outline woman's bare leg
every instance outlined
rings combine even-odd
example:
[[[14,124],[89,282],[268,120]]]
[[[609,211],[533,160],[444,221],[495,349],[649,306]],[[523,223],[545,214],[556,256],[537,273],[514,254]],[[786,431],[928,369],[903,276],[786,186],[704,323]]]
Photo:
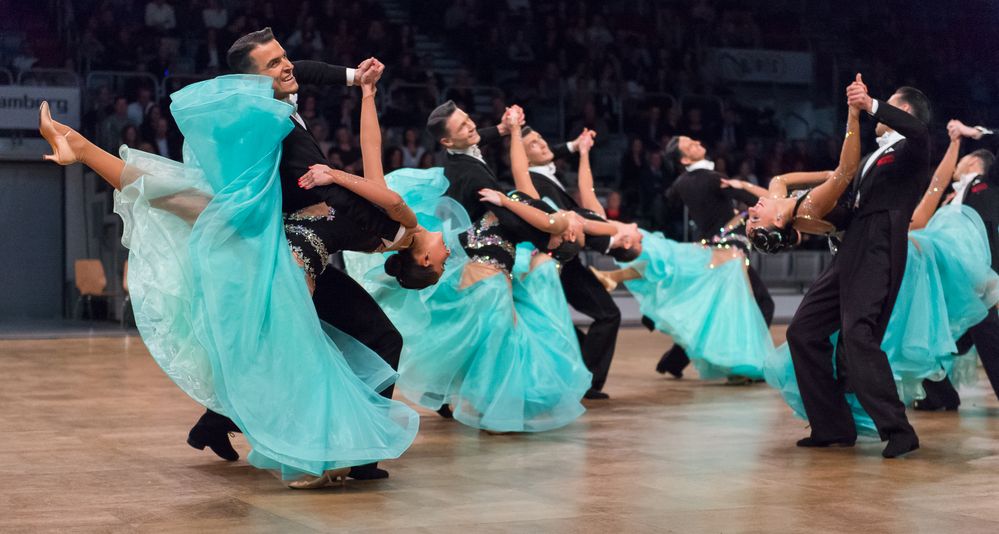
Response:
[[[52,119],[47,102],[43,102],[40,108],[40,120],[39,131],[52,148],[54,154],[42,156],[47,160],[53,161],[61,165],[68,165],[79,161],[91,168],[109,184],[117,190],[121,190],[121,176],[125,166],[124,161],[98,147],[73,129]]]
[[[590,269],[596,277],[605,288],[609,292],[613,291],[619,284],[625,281],[641,278],[641,274],[634,268],[627,268],[608,271],[601,271],[591,266]]]

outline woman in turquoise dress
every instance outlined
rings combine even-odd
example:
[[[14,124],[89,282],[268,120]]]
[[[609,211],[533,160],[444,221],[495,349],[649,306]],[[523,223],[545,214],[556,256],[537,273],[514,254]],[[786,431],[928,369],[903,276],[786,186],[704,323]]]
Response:
[[[361,279],[399,329],[405,340],[397,388],[411,401],[469,426],[490,432],[536,432],[554,429],[572,422],[585,411],[580,401],[591,384],[591,373],[585,368],[558,275],[558,259],[570,259],[578,250],[575,234],[581,233],[581,224],[572,213],[557,211],[528,193],[517,191],[508,196],[492,190],[482,190],[482,199],[493,205],[487,213],[455,236],[459,242],[437,286],[406,294],[375,265],[351,268]],[[425,170],[404,169],[391,173],[386,180],[414,208],[430,228],[435,225],[425,219],[440,218],[441,213],[462,209],[456,203],[422,202],[418,199],[436,199],[448,186],[441,168]],[[521,142],[511,142],[511,163],[520,184],[529,179],[526,155]],[[523,242],[530,242],[539,252],[520,259],[528,263],[524,273],[515,272],[516,245]],[[519,124],[510,119],[511,129],[519,130]]]
[[[763,379],[763,363],[773,348],[768,326],[754,299],[746,273],[746,258],[741,249],[730,245],[709,246],[704,244],[674,242],[657,232],[653,233],[611,221],[619,228],[615,239],[627,240],[640,255],[630,262],[618,262],[620,269],[612,271],[591,270],[610,292],[622,281],[639,303],[641,314],[650,318],[657,329],[672,336],[677,344],[684,347],[702,377],[708,379],[738,376],[754,379]],[[606,214],[594,191],[591,173],[579,172],[579,186],[581,205],[606,219]],[[593,143],[592,138],[584,137],[577,146],[582,161],[587,158]]]
[[[275,98],[270,77],[234,74],[195,84],[172,94],[171,111],[185,137],[184,164],[123,147],[120,159],[98,148],[73,130],[50,119],[47,104],[42,106],[40,131],[55,153],[45,158],[66,165],[79,161],[91,167],[116,189],[116,209],[126,223],[123,243],[130,248],[130,289],[139,329],[153,357],[185,392],[203,405],[231,417],[253,448],[248,461],[257,467],[275,470],[293,487],[310,487],[346,473],[349,467],[400,456],[415,439],[419,416],[406,405],[380,397],[377,391],[392,383],[395,374],[376,354],[319,321],[312,304],[304,270],[287,243],[283,227],[278,166],[282,140],[292,127],[292,106]]]
[[[960,136],[952,135],[949,147],[933,176],[929,187],[914,213],[910,227],[906,267],[898,296],[882,344],[889,361],[901,400],[907,404],[924,395],[921,384],[924,379],[939,380],[949,374],[960,382],[974,376],[975,359],[955,356],[957,339],[970,327],[978,323],[999,300],[999,276],[992,269],[986,230],[980,217],[973,209],[963,206],[951,205],[936,209],[953,173],[960,147]],[[788,347],[783,343],[768,359],[765,368],[766,382],[779,390],[784,399],[799,417],[806,418]],[[878,435],[873,422],[853,395],[847,395],[858,430],[873,435]]]

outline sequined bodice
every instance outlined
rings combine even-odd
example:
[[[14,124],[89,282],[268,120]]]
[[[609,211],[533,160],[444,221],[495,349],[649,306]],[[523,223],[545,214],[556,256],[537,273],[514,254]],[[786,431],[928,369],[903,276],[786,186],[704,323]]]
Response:
[[[502,270],[509,276],[512,271],[515,262],[517,237],[507,228],[500,224],[499,220],[493,212],[489,211],[478,221],[471,226],[468,231],[460,235],[461,244],[472,262],[490,264]]]
[[[499,207],[493,207],[487,212],[464,233],[460,235],[461,244],[472,262],[489,264],[501,269],[509,277],[512,272],[516,256],[516,244],[528,241],[541,250],[547,250],[550,234],[537,229],[524,221],[507,209]],[[528,198],[516,192],[511,194],[511,198],[549,212],[556,211],[542,202]]]

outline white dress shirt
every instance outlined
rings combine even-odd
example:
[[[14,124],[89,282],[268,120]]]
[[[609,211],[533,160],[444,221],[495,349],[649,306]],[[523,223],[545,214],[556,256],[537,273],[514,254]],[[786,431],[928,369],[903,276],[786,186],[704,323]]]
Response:
[[[955,195],[951,203],[955,205],[963,205],[966,190],[971,183],[978,175],[978,173],[966,173],[961,176],[957,182],[953,184]]]
[[[472,157],[478,160],[485,165],[486,163],[482,156],[481,151],[477,145],[473,145],[463,149],[447,149],[447,153],[456,155],[460,154]]]
[[[703,159],[693,163],[685,167],[686,171],[690,172],[696,170],[702,169],[713,170],[715,169],[715,164],[712,160]]]

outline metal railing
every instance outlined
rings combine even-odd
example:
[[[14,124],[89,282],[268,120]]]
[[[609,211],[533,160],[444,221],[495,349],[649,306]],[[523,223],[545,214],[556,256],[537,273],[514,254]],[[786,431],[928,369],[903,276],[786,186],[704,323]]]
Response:
[[[38,85],[47,86],[52,85],[66,87],[80,87],[80,77],[76,72],[66,69],[40,68],[33,68],[19,73],[17,80],[17,85]]]
[[[90,89],[105,85],[114,92],[119,94],[123,93],[124,87],[129,80],[140,80],[145,81],[153,88],[156,95],[161,97],[162,89],[160,83],[153,75],[143,72],[121,71],[104,71],[97,70],[89,72],[86,77],[85,86]]]
[[[640,95],[629,95],[622,97],[620,106],[622,111],[619,116],[619,132],[625,132],[626,122],[628,118],[638,115],[641,111],[643,105],[650,104],[654,102],[660,103],[660,107],[663,111],[663,118],[665,121],[667,111],[677,105],[677,99],[671,94],[663,92],[647,92]]]
[[[158,97],[161,99],[191,84],[209,79],[212,76],[195,74],[172,74],[164,77],[159,88]]]

